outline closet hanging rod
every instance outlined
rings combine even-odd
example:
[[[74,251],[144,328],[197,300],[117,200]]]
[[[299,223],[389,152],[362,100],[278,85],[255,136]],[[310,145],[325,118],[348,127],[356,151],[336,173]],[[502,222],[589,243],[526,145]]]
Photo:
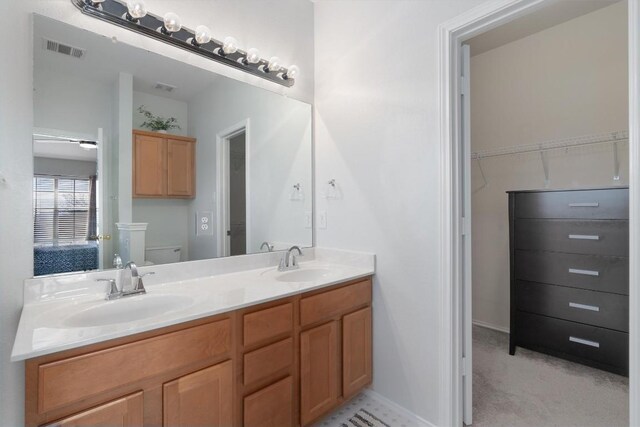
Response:
[[[628,140],[628,131],[618,131],[603,134],[582,136],[556,140],[541,143],[518,146],[501,148],[497,149],[474,152],[471,155],[471,159],[479,159],[500,156],[534,152],[542,152],[551,150],[590,145],[617,142]]]

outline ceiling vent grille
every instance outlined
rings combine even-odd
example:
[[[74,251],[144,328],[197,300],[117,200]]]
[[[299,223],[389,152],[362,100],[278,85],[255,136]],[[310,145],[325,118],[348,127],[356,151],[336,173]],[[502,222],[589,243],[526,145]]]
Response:
[[[176,90],[176,86],[175,86],[160,82],[157,82],[154,87],[155,89],[164,91],[168,92],[172,92],[175,88]]]
[[[49,51],[58,53],[62,54],[79,59],[81,59],[85,56],[86,50],[68,45],[63,44],[59,42],[49,39],[44,38],[44,48]]]

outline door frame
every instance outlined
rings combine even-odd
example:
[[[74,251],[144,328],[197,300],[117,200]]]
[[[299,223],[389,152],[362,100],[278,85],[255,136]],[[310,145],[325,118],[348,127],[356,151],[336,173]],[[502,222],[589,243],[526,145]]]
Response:
[[[463,417],[462,378],[462,310],[466,309],[462,303],[463,286],[462,241],[461,237],[464,227],[461,217],[463,195],[462,186],[462,170],[465,160],[461,154],[460,109],[460,63],[462,42],[543,7],[554,0],[500,0],[483,4],[439,26],[439,101],[440,159],[441,169],[440,184],[441,210],[441,270],[440,363],[439,393],[440,425],[461,426]],[[629,344],[630,354],[629,387],[630,425],[640,425],[640,396],[640,366],[635,362],[640,356],[640,294],[637,283],[640,278],[640,184],[640,140],[640,28],[640,0],[627,0],[628,5],[629,69],[629,112],[630,212],[630,280],[629,299],[630,317]]]
[[[216,202],[217,232],[218,237],[217,242],[217,252],[218,256],[229,256],[230,252],[230,236],[227,236],[226,231],[230,229],[230,219],[228,214],[229,198],[229,144],[231,139],[241,133],[245,133],[245,167],[246,225],[246,232],[247,252],[249,252],[251,215],[250,202],[250,119],[246,118],[216,134],[216,194],[215,198]]]

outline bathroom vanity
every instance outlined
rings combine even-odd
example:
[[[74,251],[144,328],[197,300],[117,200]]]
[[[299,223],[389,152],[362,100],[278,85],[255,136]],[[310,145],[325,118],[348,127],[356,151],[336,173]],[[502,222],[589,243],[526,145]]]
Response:
[[[101,301],[102,295],[44,297],[25,306],[13,356],[14,360],[26,359],[26,424],[30,426],[49,425],[138,425],[285,426],[309,425],[369,385],[372,379],[372,299],[371,278],[373,266],[336,265],[318,258],[301,264],[298,270],[278,272],[275,267],[263,268],[147,286],[148,294],[114,301]],[[177,302],[175,311],[168,305],[157,313],[153,307],[171,298]],[[118,304],[130,305],[112,309],[117,319],[100,316]],[[58,293],[71,292],[68,285],[58,284]],[[37,343],[40,334],[50,334],[46,344]],[[221,263],[229,260],[207,260],[198,263]],[[177,264],[162,269],[182,268]],[[41,286],[44,280],[32,279]],[[193,303],[185,304],[190,295]]]

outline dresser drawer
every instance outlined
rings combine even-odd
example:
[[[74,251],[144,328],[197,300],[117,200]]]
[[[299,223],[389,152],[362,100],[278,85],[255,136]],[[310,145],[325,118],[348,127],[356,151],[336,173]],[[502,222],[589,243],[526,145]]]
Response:
[[[628,295],[629,285],[629,258],[547,252],[515,251],[515,270],[514,275],[516,279],[535,282],[560,285],[584,289]]]
[[[626,296],[538,283],[518,281],[517,285],[516,299],[517,309],[524,311],[611,329],[628,332],[629,320],[628,297]]]
[[[287,339],[277,342],[244,355],[243,366],[243,382],[245,386],[262,380],[268,377],[291,367],[294,362],[294,350],[292,337]]]
[[[288,303],[246,314],[243,317],[243,342],[244,346],[249,346],[272,339],[285,334],[291,333],[293,329],[293,303]]]
[[[561,356],[587,364],[595,365],[624,375],[628,374],[628,334],[603,328],[517,311],[516,326],[518,332],[516,345]]]
[[[516,194],[516,209],[515,214],[517,218],[533,218],[600,219],[629,219],[628,189],[604,189],[602,190],[582,190],[520,193]]]
[[[592,254],[628,257],[629,245],[628,221],[612,221],[596,220],[592,221],[522,219],[515,222],[515,249],[524,250],[561,252],[579,254]]]

